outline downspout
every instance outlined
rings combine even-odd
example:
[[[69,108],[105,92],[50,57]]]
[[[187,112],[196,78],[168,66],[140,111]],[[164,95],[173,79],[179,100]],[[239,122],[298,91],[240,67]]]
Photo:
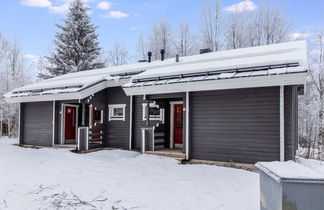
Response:
[[[190,109],[189,102],[189,93],[187,90],[186,95],[186,131],[185,148],[185,159],[188,160],[189,160],[189,119],[190,121],[189,116],[189,110],[190,112],[189,107]]]
[[[64,103],[62,103],[61,106],[60,119],[61,117],[60,122],[61,120],[60,129],[60,137],[61,135],[60,140],[60,144],[63,145],[64,141],[64,118],[65,116],[64,111],[65,113],[64,107]]]
[[[85,126],[85,122],[86,108],[84,101],[82,104],[82,123],[81,121],[82,126]]]
[[[282,163],[285,159],[285,146],[284,131],[285,127],[284,126],[284,86],[280,86],[280,161],[282,161]]]
[[[145,112],[146,116],[146,127],[149,127],[149,106],[150,102],[148,96],[146,96],[146,101],[147,99],[146,104],[147,102],[146,110],[146,114]]]
[[[132,150],[132,133],[133,121],[132,123],[133,119],[133,97],[131,94],[130,99],[130,116],[129,121],[130,119],[129,138],[129,150]]]
[[[21,120],[22,116],[20,115],[22,115],[21,110],[22,103],[19,103],[19,113],[18,117],[19,115],[18,126],[18,135],[19,145],[22,146],[23,142],[21,138]],[[1,127],[1,136],[2,134],[2,125]],[[2,122],[2,118],[0,120],[1,120],[1,124]],[[2,117],[2,113],[1,112],[1,117]]]
[[[55,141],[55,113],[56,115],[55,110],[55,101],[53,101],[53,119],[52,124],[53,128],[52,129],[53,134],[52,135],[52,147],[54,147]]]

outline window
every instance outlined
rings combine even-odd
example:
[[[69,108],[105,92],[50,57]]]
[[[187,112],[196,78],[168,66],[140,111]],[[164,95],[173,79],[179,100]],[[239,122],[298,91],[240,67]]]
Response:
[[[125,110],[126,104],[111,104],[113,105],[108,105],[109,109],[109,121],[114,120],[120,120],[125,121]]]
[[[158,107],[160,106],[154,103],[150,103],[149,108],[149,119],[152,120],[162,121],[163,124],[164,122],[164,109]],[[143,108],[143,121],[147,120],[146,119],[147,107],[147,103],[144,103],[142,104]]]
[[[95,125],[103,123],[103,110],[100,110],[95,107],[92,106],[94,105],[90,105],[89,108],[89,127],[92,128],[92,126],[96,126]]]
[[[103,112],[102,110],[98,110],[94,109],[93,112],[93,123],[96,124],[103,123]]]

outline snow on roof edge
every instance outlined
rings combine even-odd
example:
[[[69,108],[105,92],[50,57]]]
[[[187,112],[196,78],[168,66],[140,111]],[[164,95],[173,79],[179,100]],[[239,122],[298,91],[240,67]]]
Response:
[[[307,66],[307,58],[306,41],[298,41],[294,42],[290,42],[271,45],[260,46],[256,47],[242,48],[233,50],[214,52],[213,54],[215,55],[212,60],[205,61],[203,66],[200,62],[193,64],[183,64],[177,68],[173,68],[173,66],[157,68],[153,70],[148,70],[142,73],[133,76],[132,79],[142,79],[175,75],[191,73],[197,73],[203,71],[207,68],[223,69],[227,68],[231,68],[252,67],[256,65],[261,65],[280,64],[292,62],[298,62],[300,66]],[[209,53],[205,54],[208,55]]]
[[[138,63],[130,64],[114,67],[109,67],[100,69],[84,71],[79,72],[71,73],[46,80],[36,83],[15,89],[4,95],[4,97],[11,97],[13,92],[22,91],[34,90],[41,89],[64,87],[72,85],[79,85],[85,88],[86,87],[94,83],[94,81],[100,80],[103,78],[107,77],[114,78],[110,75],[112,75],[120,73],[133,72],[141,70],[145,72],[139,74],[142,75],[149,71],[153,71],[152,69],[159,71],[164,71],[167,67],[180,66],[198,63],[212,63],[209,61],[218,60],[225,59],[225,60],[229,59],[229,62],[234,56],[245,54],[246,57],[249,57],[246,55],[248,51],[251,56],[257,54],[262,51],[264,53],[269,52],[280,51],[290,49],[306,49],[306,45],[306,41],[293,41],[295,42],[290,42],[268,45],[253,47],[222,51],[208,53],[206,54],[201,54],[190,56],[180,57],[180,62],[176,63],[174,58],[170,58],[163,61],[154,61],[150,63]],[[307,63],[307,55],[305,50],[302,60],[305,60],[304,65],[308,64]],[[88,82],[87,81],[90,77],[94,80]],[[77,83],[81,80],[85,83]],[[133,76],[130,78],[135,78],[138,76]],[[75,80],[73,84],[73,80]]]

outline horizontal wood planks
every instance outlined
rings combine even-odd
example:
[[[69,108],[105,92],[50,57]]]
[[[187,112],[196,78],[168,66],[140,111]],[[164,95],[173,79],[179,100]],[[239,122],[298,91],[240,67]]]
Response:
[[[190,129],[191,133],[190,138],[190,143],[191,158],[198,159],[221,161],[230,161],[244,163],[254,163],[258,161],[268,161],[279,160],[280,151],[279,136],[280,138],[279,121],[279,87],[267,87],[265,88],[256,88],[214,91],[192,92],[190,100],[191,104],[190,113]],[[285,87],[285,117],[286,159],[292,159],[292,147],[294,139],[291,137],[293,125],[292,116],[291,87]]]

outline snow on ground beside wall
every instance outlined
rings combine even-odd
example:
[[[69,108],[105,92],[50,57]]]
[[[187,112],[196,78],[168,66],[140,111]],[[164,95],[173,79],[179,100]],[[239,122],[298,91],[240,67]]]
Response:
[[[57,207],[68,209],[150,209],[159,210],[201,209],[234,210],[259,210],[259,177],[257,173],[236,169],[205,165],[181,165],[175,159],[148,155],[141,155],[135,152],[116,150],[107,150],[86,154],[74,154],[67,149],[47,148],[38,149],[24,148],[12,145],[18,141],[2,137],[0,141],[0,209],[57,209]]]

